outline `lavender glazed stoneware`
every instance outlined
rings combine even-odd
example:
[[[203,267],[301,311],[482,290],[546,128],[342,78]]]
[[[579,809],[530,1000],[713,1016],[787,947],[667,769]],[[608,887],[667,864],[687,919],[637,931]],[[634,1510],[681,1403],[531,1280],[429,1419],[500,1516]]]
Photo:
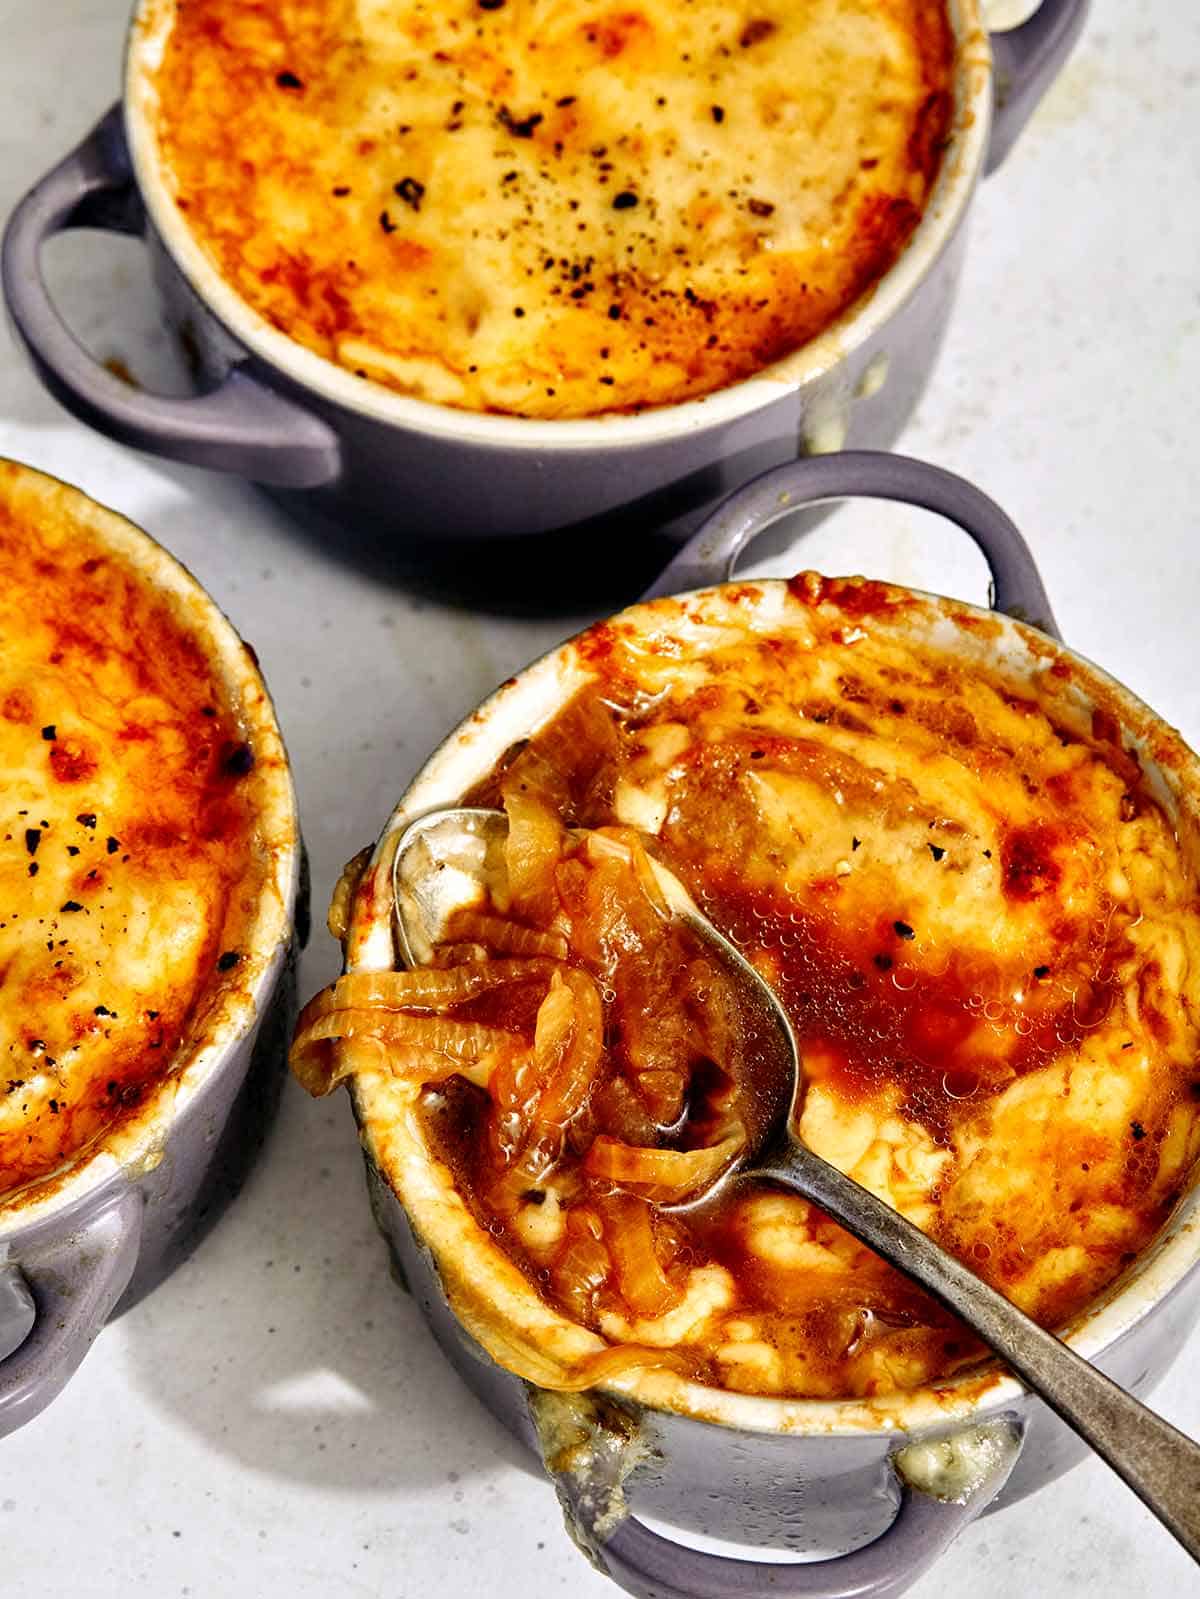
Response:
[[[749,1397],[701,1387],[669,1373],[641,1371],[581,1397],[547,1395],[494,1362],[467,1328],[468,1321],[564,1355],[583,1351],[572,1339],[591,1338],[497,1269],[498,1247],[461,1206],[447,1203],[447,1181],[379,1086],[358,1081],[354,1095],[376,1218],[442,1349],[466,1382],[505,1426],[549,1464],[572,1531],[599,1568],[639,1599],[726,1599],[767,1593],[815,1599],[878,1599],[903,1593],[973,1518],[1035,1492],[1081,1459],[1086,1448],[1045,1405],[997,1369],[970,1373],[931,1388],[860,1401],[790,1401]],[[1088,725],[1098,697],[1114,713],[1192,858],[1200,858],[1200,763],[1172,730],[1124,689],[1061,644],[1041,581],[1022,536],[995,503],[960,479],[921,463],[874,452],[845,452],[776,468],[734,495],[676,557],[646,598],[720,584],[749,540],[784,513],[848,496],[898,500],[939,512],[971,534],[991,569],[993,612],[919,595],[920,632],[1020,684],[1060,682],[1054,662],[1070,666],[1055,694],[1056,714]],[[347,969],[380,969],[394,965],[390,861],[398,835],[414,814],[457,801],[511,743],[551,716],[575,688],[577,675],[560,649],[519,674],[452,733],[417,776],[385,828],[354,898],[346,947]],[[1177,1356],[1200,1311],[1200,1199],[1194,1182],[1161,1235],[1113,1287],[1066,1331],[1071,1345],[1128,1389],[1145,1396]],[[694,1549],[645,1525],[648,1516],[689,1532],[811,1558],[782,1565]],[[569,1470],[555,1456],[564,1437],[583,1443]]]
[[[302,493],[306,506],[391,534],[426,540],[537,533],[586,523],[687,532],[731,490],[772,465],[850,445],[890,445],[910,413],[936,356],[962,263],[965,215],[980,174],[1002,162],[1083,26],[1088,0],[1043,0],[1026,23],[988,38],[977,0],[948,0],[957,40],[954,128],[930,206],[904,253],[878,286],[814,342],[753,378],[700,400],[636,415],[546,422],[466,412],[404,397],[351,374],[291,341],[255,314],[209,265],[171,198],[155,138],[153,71],[172,21],[174,0],[142,0],[130,30],[124,98],[80,145],[30,191],[11,217],[3,248],[3,290],[16,328],[47,388],[73,413],[112,438],[162,456]],[[169,323],[187,352],[201,394],[194,398],[166,398],[133,390],[85,353],[58,316],[40,275],[40,248],[55,233],[83,226],[145,236]]]
[[[256,754],[261,807],[256,821],[270,869],[252,915],[236,988],[187,1044],[132,1118],[108,1134],[57,1183],[0,1201],[0,1437],[29,1421],[59,1393],[108,1319],[141,1298],[181,1261],[235,1193],[264,1137],[277,1099],[294,1011],[297,932],[307,917],[307,889],[293,786],[273,706],[251,653],[217,606],[188,572],[148,536],[122,518],[72,493],[95,540],[117,551],[184,615],[224,686]]]

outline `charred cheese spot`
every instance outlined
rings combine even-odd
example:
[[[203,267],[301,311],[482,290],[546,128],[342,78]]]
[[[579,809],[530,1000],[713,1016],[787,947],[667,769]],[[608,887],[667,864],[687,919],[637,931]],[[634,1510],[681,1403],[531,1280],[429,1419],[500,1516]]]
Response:
[[[1031,900],[1054,892],[1062,882],[1063,867],[1058,858],[1059,851],[1069,848],[1069,839],[1061,830],[1057,832],[1042,825],[1010,830],[1004,837],[1002,851],[1005,890],[1013,900]]]
[[[155,84],[158,137],[181,214],[223,278],[268,322],[324,357],[403,393],[472,410],[567,418],[675,403],[733,384],[808,342],[874,284],[896,259],[925,209],[950,127],[953,40],[941,0],[812,0],[803,6],[641,0],[636,5],[530,0],[488,10],[469,0],[428,7],[413,0],[305,0],[264,9],[256,0],[179,0]]]
[[[237,945],[256,877],[254,815],[221,754],[244,737],[212,665],[181,614],[129,561],[105,548],[96,529],[75,519],[70,491],[6,463],[0,465],[0,960],[0,1193],[7,1194],[56,1173],[86,1151],[169,1074],[206,998],[221,949]]]

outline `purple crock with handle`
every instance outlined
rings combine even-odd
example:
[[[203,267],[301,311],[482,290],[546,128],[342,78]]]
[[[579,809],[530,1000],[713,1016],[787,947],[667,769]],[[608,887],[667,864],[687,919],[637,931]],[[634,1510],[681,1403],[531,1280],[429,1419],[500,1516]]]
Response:
[[[163,603],[178,610],[230,701],[256,759],[256,847],[266,863],[240,955],[237,994],[197,1024],[160,1080],[146,1092],[135,1116],[107,1134],[47,1189],[0,1196],[0,1437],[31,1420],[60,1392],[107,1321],[149,1291],[182,1260],[236,1192],[266,1135],[280,1089],[295,1006],[296,947],[307,919],[307,883],[291,776],[271,701],[249,649],[193,577],[156,543],[127,521],[72,492],[97,543],[129,563]]]
[[[73,414],[114,439],[161,456],[236,474],[291,492],[307,507],[390,536],[438,541],[604,527],[688,533],[732,490],[763,470],[807,454],[892,443],[915,406],[939,348],[962,264],[966,217],[978,178],[1004,158],[1073,44],[1087,13],[1087,0],[1044,0],[1021,27],[988,36],[977,0],[952,0],[947,9],[956,33],[955,106],[950,142],[925,216],[889,273],[817,339],[756,376],[698,400],[636,414],[552,422],[474,413],[412,399],[353,375],[294,342],[257,316],[221,278],[195,241],[171,195],[154,131],[154,65],[173,14],[171,0],[145,0],[135,16],[129,40],[124,101],[23,199],[9,222],[3,249],[3,290],[13,322],[44,384]],[[167,398],[132,389],[90,357],[60,319],[41,277],[41,246],[57,232],[88,227],[145,236],[170,325],[189,355],[201,392],[193,398]]]
[[[528,1287],[526,1303],[504,1275],[488,1275],[494,1241],[462,1222],[415,1135],[398,1121],[385,1084],[359,1080],[353,1088],[376,1217],[441,1347],[470,1387],[505,1425],[548,1464],[576,1539],[599,1567],[637,1599],[723,1599],[771,1593],[789,1599],[874,1599],[902,1594],[973,1518],[1032,1493],[1083,1458],[1086,1447],[1046,1406],[997,1369],[870,1400],[781,1400],[731,1394],[663,1374],[633,1373],[585,1396],[547,1395],[492,1359],[483,1346],[493,1309],[506,1341],[566,1338],[563,1321]],[[647,597],[711,587],[728,579],[736,556],[755,535],[787,512],[850,496],[902,501],[938,512],[968,532],[986,557],[992,577],[992,612],[909,593],[922,628],[944,629],[948,616],[975,619],[971,628],[949,628],[965,661],[1002,662],[1005,674],[1039,676],[1056,657],[1069,664],[1073,692],[1101,694],[1121,720],[1123,736],[1187,824],[1180,837],[1200,838],[1200,762],[1151,711],[1059,642],[1050,606],[1028,548],[1008,517],[979,490],[938,468],[887,454],[848,451],[771,471],[735,495],[679,553]],[[354,900],[346,952],[351,971],[392,966],[391,858],[399,833],[416,814],[458,801],[512,742],[549,718],[576,688],[569,645],[518,674],[447,738],[412,784],[386,827]],[[1144,1396],[1167,1370],[1200,1312],[1200,1198],[1193,1184],[1162,1233],[1116,1284],[1066,1330],[1069,1343],[1123,1386]],[[713,1553],[688,1545],[687,1533],[819,1558],[785,1564]],[[580,1454],[558,1447],[564,1431],[591,1440]],[[743,606],[771,584],[737,585]],[[678,1535],[652,1530],[647,1517],[681,1530]],[[463,1283],[485,1284],[464,1301]]]

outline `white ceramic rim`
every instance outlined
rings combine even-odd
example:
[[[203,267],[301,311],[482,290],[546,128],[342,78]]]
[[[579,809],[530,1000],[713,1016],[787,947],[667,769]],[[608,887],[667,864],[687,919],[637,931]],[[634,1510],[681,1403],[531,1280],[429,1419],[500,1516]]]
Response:
[[[1027,1392],[1014,1377],[992,1370],[965,1373],[941,1383],[872,1399],[790,1399],[744,1395],[691,1382],[666,1372],[637,1371],[598,1387],[647,1406],[746,1431],[831,1436],[948,1432],[989,1413],[1012,1408]],[[412,817],[435,805],[455,802],[463,791],[462,772],[448,776],[480,740],[481,729],[493,727],[499,750],[548,719],[587,675],[577,667],[565,672],[573,640],[568,640],[507,682],[447,736],[412,781],[382,833],[369,867],[375,916],[361,917],[357,900],[347,947],[346,970],[394,964],[390,879],[391,852],[400,831]],[[1193,832],[1200,838],[1200,760],[1176,732],[1124,686],[1070,648],[1007,616],[946,598],[887,585],[930,609],[928,637],[945,646],[986,637],[987,654],[1026,679],[1038,664],[1062,659],[1093,684],[1119,711],[1125,743],[1137,750],[1152,781],[1165,751],[1174,776],[1159,790],[1187,811]],[[1169,1293],[1200,1260],[1200,1172],[1192,1172],[1189,1188],[1163,1230],[1119,1279],[1069,1325],[1063,1336],[1084,1358],[1094,1358],[1127,1333]],[[399,1199],[399,1189],[369,1137],[370,1093],[356,1080],[353,1095],[366,1145]],[[781,579],[732,584],[742,597],[736,616],[744,623],[747,587],[759,588],[768,596],[787,588]],[[442,1188],[428,1160],[419,1178],[426,1198]],[[719,593],[721,586],[681,597],[702,600]],[[1076,703],[1088,710],[1093,702],[1075,687]],[[469,777],[468,783],[488,770],[494,755]],[[525,1285],[530,1301],[545,1306],[532,1286]],[[489,1241],[483,1247],[499,1257],[499,1248]],[[649,605],[673,605],[681,596]],[[621,615],[647,609],[637,604]],[[424,1238],[437,1260],[436,1244]]]
[[[234,991],[238,1002],[210,1019],[199,1039],[156,1084],[134,1119],[101,1136],[95,1147],[38,1193],[39,1183],[0,1199],[0,1243],[8,1242],[28,1228],[83,1201],[117,1174],[153,1170],[174,1121],[188,1109],[229,1055],[260,1019],[264,992],[274,981],[291,934],[300,869],[301,839],[292,773],[269,692],[248,648],[214,599],[178,560],[129,519],[95,501],[74,486],[18,462],[23,474],[65,490],[86,517],[92,534],[130,562],[160,592],[179,603],[181,618],[202,644],[258,753],[279,758],[261,774],[267,798],[266,813],[259,819],[272,865],[263,882],[256,911],[247,929],[241,969],[249,969],[250,981]]]
[[[493,447],[567,450],[610,446],[647,446],[733,422],[824,376],[877,334],[910,298],[952,237],[964,215],[987,154],[993,111],[991,50],[978,0],[946,0],[956,39],[955,110],[952,133],[930,201],[910,241],[888,273],[816,339],[752,377],[699,399],[636,414],[560,420],[536,419],[463,410],[406,396],[352,373],[280,332],[243,300],[221,276],[194,237],[169,188],[155,127],[158,99],[153,77],[174,20],[176,0],[138,0],[128,35],[125,68],[125,127],[136,180],[152,226],[192,289],[232,337],[266,363],[325,400],[380,423],[461,442]]]

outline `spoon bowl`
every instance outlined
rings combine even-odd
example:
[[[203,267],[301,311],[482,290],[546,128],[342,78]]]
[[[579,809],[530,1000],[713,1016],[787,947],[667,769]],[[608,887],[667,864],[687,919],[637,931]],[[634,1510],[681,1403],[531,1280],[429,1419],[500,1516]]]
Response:
[[[396,938],[403,963],[409,967],[428,963],[456,913],[484,907],[490,886],[503,879],[507,819],[502,811],[478,807],[454,807],[433,811],[415,819],[399,837],[392,866]],[[721,1177],[720,1185],[735,1171],[750,1170],[756,1159],[781,1137],[787,1142],[789,1125],[800,1116],[804,1084],[798,1045],[788,1016],[771,986],[700,910],[677,876],[652,856],[646,856],[669,912],[715,952],[735,993],[746,1047],[739,1053],[735,1075],[746,1146],[735,1167]],[[660,1204],[660,1210],[685,1211],[710,1202],[712,1187],[674,1205]]]
[[[417,817],[400,835],[393,860],[394,930],[401,959],[407,968],[428,964],[454,913],[485,905],[490,886],[504,877],[503,849],[507,834],[507,820],[503,812],[486,808],[454,807],[435,810]]]

